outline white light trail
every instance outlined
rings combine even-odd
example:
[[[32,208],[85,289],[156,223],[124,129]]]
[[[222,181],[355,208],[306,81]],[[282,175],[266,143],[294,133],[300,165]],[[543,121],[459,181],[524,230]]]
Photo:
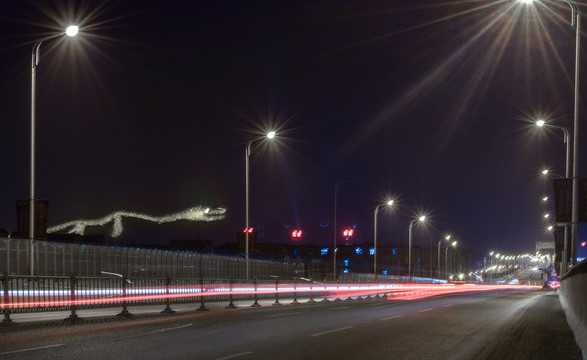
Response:
[[[123,231],[122,218],[124,217],[140,219],[161,224],[171,222],[182,220],[193,221],[201,221],[208,222],[222,220],[226,214],[226,208],[219,207],[214,209],[200,206],[197,206],[175,213],[158,217],[124,210],[114,212],[101,218],[93,219],[82,219],[68,222],[48,228],[46,233],[54,233],[64,231],[70,234],[75,234],[84,235],[87,226],[103,226],[113,222],[111,237],[115,238],[121,235]]]

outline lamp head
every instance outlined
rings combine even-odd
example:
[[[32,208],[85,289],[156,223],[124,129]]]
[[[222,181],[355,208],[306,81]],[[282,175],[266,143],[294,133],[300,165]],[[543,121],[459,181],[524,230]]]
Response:
[[[385,203],[389,206],[392,206],[394,204],[394,200],[393,199],[388,201]]]
[[[79,30],[79,27],[76,25],[70,25],[66,28],[65,33],[66,35],[70,37],[74,37],[78,34]]]
[[[538,127],[542,127],[547,123],[544,120],[540,119],[541,120],[537,120],[535,123]]]
[[[267,138],[269,139],[273,139],[275,137],[276,133],[275,131],[271,131],[267,133]]]

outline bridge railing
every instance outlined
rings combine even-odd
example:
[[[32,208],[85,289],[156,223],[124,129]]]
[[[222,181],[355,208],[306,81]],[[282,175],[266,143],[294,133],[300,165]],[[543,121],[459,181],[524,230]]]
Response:
[[[560,300],[568,322],[574,333],[577,341],[585,353],[587,350],[587,258],[571,268],[572,269],[561,277],[561,285],[559,290]]]
[[[246,262],[245,258],[205,254],[187,251],[176,251],[116,246],[103,246],[54,242],[35,240],[33,244],[34,275],[45,276],[68,276],[72,274],[89,277],[100,276],[102,272],[120,273],[135,278],[144,277],[203,278],[242,278],[246,272]],[[26,239],[0,238],[0,273],[15,275],[30,275],[30,241]],[[270,276],[275,275],[283,279],[296,277],[304,271],[304,265],[297,263],[250,259],[250,278],[269,279]]]
[[[274,299],[278,304],[280,295],[295,299],[299,296],[309,298],[324,296],[336,298],[340,296],[346,297],[382,294],[399,285],[390,283],[323,283],[304,278],[298,278],[291,280],[281,280],[277,277],[271,280],[242,280],[199,278],[128,278],[124,275],[107,274],[101,277],[20,276],[4,275],[0,278],[0,310],[4,316],[3,325],[13,325],[10,315],[16,313],[24,313],[54,311],[71,311],[70,316],[64,320],[78,321],[77,310],[100,308],[121,308],[120,316],[132,316],[128,310],[128,306],[153,305],[164,305],[162,312],[173,312],[170,306],[174,304],[191,303],[200,304],[199,310],[207,310],[204,303],[217,302],[226,302],[229,307],[234,307],[233,301],[251,300],[251,306],[258,306],[257,299]]]

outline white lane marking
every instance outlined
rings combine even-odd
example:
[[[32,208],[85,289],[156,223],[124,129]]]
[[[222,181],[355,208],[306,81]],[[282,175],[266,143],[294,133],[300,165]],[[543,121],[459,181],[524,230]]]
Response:
[[[392,316],[380,319],[383,321],[388,320],[389,320],[405,316],[403,315],[395,315],[393,316]]]
[[[235,354],[220,358],[216,359],[217,360],[226,360],[235,358],[250,354],[252,354],[252,352],[241,352],[243,353],[239,353]]]
[[[279,314],[265,316],[268,318],[279,317],[285,316],[296,315],[302,314],[302,312],[296,312],[295,313],[291,313]]]
[[[31,348],[19,350],[4,352],[0,353],[0,355],[3,355],[17,353],[23,352],[32,351],[50,348],[56,347],[65,346],[65,344],[53,344],[55,345],[51,345],[40,347]]]
[[[155,330],[151,332],[152,334],[155,333],[159,333],[167,331],[175,330],[185,328],[193,325],[191,323],[186,325],[176,327],[163,329]]]
[[[328,309],[328,311],[337,310],[347,309],[351,307],[349,306],[345,306],[347,307],[340,307]]]
[[[341,331],[352,328],[354,326],[347,326],[345,327],[344,327],[327,331],[322,332],[310,335],[311,336],[316,337],[314,336],[319,336],[335,332]]]
[[[422,312],[426,312],[434,309],[432,308],[427,308],[429,309],[425,309],[418,311],[421,313]]]

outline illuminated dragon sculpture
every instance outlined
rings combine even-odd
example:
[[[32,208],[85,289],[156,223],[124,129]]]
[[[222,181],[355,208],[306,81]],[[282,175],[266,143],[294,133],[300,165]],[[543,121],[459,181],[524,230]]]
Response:
[[[121,235],[123,231],[122,219],[123,217],[140,219],[148,221],[155,222],[160,224],[182,220],[211,222],[212,221],[222,220],[226,214],[226,209],[221,207],[215,208],[210,208],[198,206],[168,215],[161,216],[159,217],[122,210],[123,211],[116,211],[108,215],[101,218],[88,220],[84,219],[72,221],[51,227],[47,229],[47,233],[54,233],[64,231],[70,234],[75,234],[84,235],[87,226],[103,226],[112,222],[113,226],[111,236],[115,238]]]

